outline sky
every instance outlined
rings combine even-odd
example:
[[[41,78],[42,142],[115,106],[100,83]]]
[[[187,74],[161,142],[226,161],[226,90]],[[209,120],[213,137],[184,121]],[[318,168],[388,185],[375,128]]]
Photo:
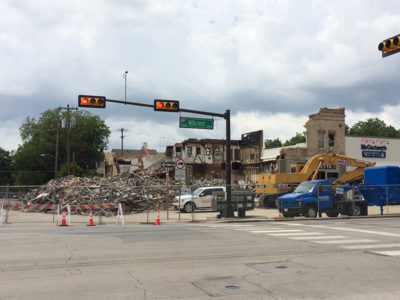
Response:
[[[125,100],[124,72],[128,71],[126,82],[127,101],[152,104],[154,99],[179,99],[181,108],[224,114],[227,109],[231,114],[231,139],[240,139],[242,133],[264,130],[264,138],[286,140],[305,130],[303,126],[310,115],[318,112],[321,107],[336,108],[345,106],[347,126],[371,118],[380,118],[388,125],[400,129],[400,93],[398,89],[398,75],[400,68],[400,53],[383,58],[377,48],[381,41],[400,33],[400,0],[337,0],[333,1],[311,0],[114,0],[52,0],[1,0],[0,8],[0,147],[9,151],[16,150],[22,142],[18,131],[27,117],[39,118],[45,110],[68,106],[77,107],[79,94],[105,96],[109,99]],[[139,149],[145,141],[149,148],[164,151],[166,146],[191,138],[225,138],[225,119],[215,117],[214,130],[188,129],[179,128],[179,117],[206,117],[185,113],[156,112],[150,108],[112,103],[107,103],[107,109],[88,109],[92,114],[99,115],[111,129],[108,150],[121,147],[121,128],[125,128],[124,149]]]

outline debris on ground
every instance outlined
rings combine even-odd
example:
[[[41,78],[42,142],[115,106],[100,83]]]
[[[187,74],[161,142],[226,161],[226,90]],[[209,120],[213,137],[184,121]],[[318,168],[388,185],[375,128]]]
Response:
[[[80,205],[110,203],[122,203],[124,208],[124,213],[139,212],[150,210],[172,208],[172,202],[174,197],[179,194],[179,185],[172,180],[168,186],[168,197],[167,194],[167,187],[165,178],[159,174],[148,174],[144,173],[135,173],[128,175],[119,175],[111,177],[81,177],[69,176],[58,179],[51,180],[47,184],[40,187],[29,192],[19,199],[25,203],[36,204],[50,203],[59,204],[62,209],[67,205]],[[186,189],[189,193],[193,191],[198,187],[203,186],[223,185],[223,180],[215,180],[211,182],[200,181],[190,186],[181,186],[181,190]],[[232,190],[251,189],[252,187],[236,184],[232,184]]]
[[[51,180],[46,184],[25,194],[20,200],[24,202],[34,204],[49,203],[59,204],[63,207],[67,205],[110,203],[123,203],[125,213],[146,211],[147,207],[151,210],[165,208],[167,204],[166,185],[165,179],[152,175],[136,174],[122,175],[111,177],[78,177],[70,176],[59,179]],[[178,191],[170,185],[169,190],[169,203],[172,204],[172,199]]]

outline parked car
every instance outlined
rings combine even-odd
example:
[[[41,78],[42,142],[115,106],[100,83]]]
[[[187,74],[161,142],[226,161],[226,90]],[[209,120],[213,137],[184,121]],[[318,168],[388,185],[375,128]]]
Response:
[[[173,205],[176,210],[180,209],[185,212],[189,213],[197,209],[210,209],[211,205],[212,193],[215,192],[221,192],[221,191],[225,192],[225,186],[213,186],[211,187],[200,187],[190,194],[186,195],[176,196],[173,201]],[[179,206],[179,198],[181,202]]]

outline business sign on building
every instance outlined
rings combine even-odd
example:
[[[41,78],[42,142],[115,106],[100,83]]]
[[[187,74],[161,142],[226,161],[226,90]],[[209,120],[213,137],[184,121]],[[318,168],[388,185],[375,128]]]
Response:
[[[364,138],[366,139],[362,139],[361,148],[362,157],[367,158],[386,158],[386,153],[388,149],[389,141],[384,139]]]
[[[376,137],[365,137],[345,136],[345,155],[356,158],[362,160],[376,163],[376,166],[383,166],[387,165],[394,166],[400,166],[400,138]]]

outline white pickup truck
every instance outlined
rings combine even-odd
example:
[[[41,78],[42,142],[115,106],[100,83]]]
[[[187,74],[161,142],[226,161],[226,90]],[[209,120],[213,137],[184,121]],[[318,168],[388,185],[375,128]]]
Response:
[[[185,212],[189,213],[197,209],[207,209],[211,208],[211,201],[213,192],[224,192],[226,191],[224,186],[212,186],[210,187],[200,187],[192,193],[188,195],[183,195],[174,197],[173,205],[176,210],[180,209]],[[179,206],[179,197],[181,202]]]

